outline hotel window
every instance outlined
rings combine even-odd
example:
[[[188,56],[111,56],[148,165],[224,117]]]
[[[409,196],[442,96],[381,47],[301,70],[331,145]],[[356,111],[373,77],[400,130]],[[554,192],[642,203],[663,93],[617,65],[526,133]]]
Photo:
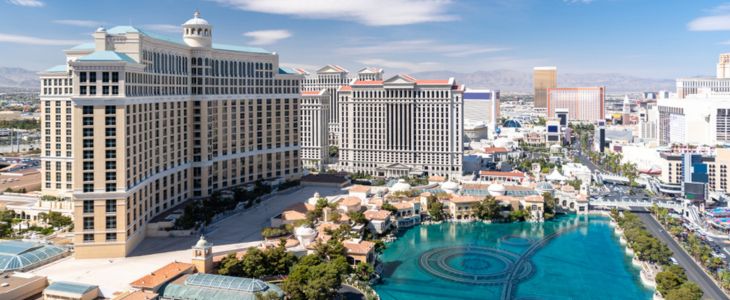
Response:
[[[108,126],[116,125],[116,118],[113,116],[107,116],[105,120],[105,124]]]
[[[116,162],[114,161],[107,161],[105,164],[106,169],[109,170],[116,169]]]
[[[83,229],[86,230],[93,230],[94,228],[94,218],[92,217],[84,217],[83,220]]]
[[[102,94],[105,95],[109,95],[109,86],[103,86],[102,89]]]
[[[84,234],[83,237],[83,241],[86,242],[93,242],[94,240],[94,235],[92,234]]]
[[[113,192],[117,190],[116,185],[115,183],[107,183],[105,187],[105,191],[108,192]]]
[[[102,72],[102,82],[109,82],[110,78],[110,73],[108,72]]]
[[[96,72],[89,72],[89,82],[96,82]]]
[[[116,200],[106,200],[106,212],[109,213],[113,213],[117,211],[116,205]]]
[[[83,106],[83,114],[85,115],[89,114],[93,114],[93,106]]]
[[[106,233],[106,241],[116,241],[117,239],[117,234],[115,233]]]
[[[83,187],[83,192],[93,192],[94,190],[93,184],[84,184]]]
[[[114,128],[106,128],[105,130],[105,134],[107,137],[111,137],[116,136],[116,129]]]
[[[116,179],[116,172],[106,172],[106,180],[109,181],[115,181]]]
[[[86,159],[93,159],[94,155],[93,154],[93,150],[84,150],[83,153],[83,158]]]
[[[116,146],[116,140],[114,139],[106,139],[105,143],[107,148],[117,147]]]
[[[85,161],[87,162],[83,162],[83,170],[92,170],[94,166],[93,163],[94,162]]]
[[[89,95],[96,95],[96,86],[90,86],[89,89]]]
[[[83,142],[83,147],[86,148],[92,148],[94,145],[93,139],[84,139]]]
[[[94,211],[94,201],[92,200],[84,200],[83,203],[83,212],[86,213],[93,213]]]
[[[107,216],[106,219],[106,229],[116,229],[117,225],[117,223],[116,216]]]
[[[116,83],[117,82],[119,81],[119,73],[117,72],[112,72],[111,74],[112,82]]]
[[[80,72],[79,75],[79,81],[82,82],[86,82],[87,80],[87,73],[85,72]]]
[[[105,109],[105,114],[115,114],[116,112],[116,107],[114,106],[106,106]]]

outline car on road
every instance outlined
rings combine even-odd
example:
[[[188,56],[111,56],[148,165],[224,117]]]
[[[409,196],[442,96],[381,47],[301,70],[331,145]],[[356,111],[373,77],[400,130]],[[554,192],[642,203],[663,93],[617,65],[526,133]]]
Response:
[[[670,262],[675,265],[678,265],[679,264],[677,260],[673,257],[670,257]]]

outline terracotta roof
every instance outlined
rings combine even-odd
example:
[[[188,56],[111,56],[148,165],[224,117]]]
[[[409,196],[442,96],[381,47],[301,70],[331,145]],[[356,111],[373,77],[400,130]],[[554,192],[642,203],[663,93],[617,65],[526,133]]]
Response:
[[[487,190],[489,186],[489,184],[463,184],[462,189],[467,190]]]
[[[339,90],[340,91],[352,91],[352,87],[347,85],[344,85],[340,87]]]
[[[519,171],[501,172],[503,171],[492,171],[482,170],[478,173],[482,176],[490,176],[511,177],[525,177],[525,174]]]
[[[391,215],[391,212],[387,210],[369,210],[364,212],[364,215],[367,220],[384,220],[388,219]]]
[[[409,202],[398,202],[396,203],[392,203],[392,204],[396,209],[401,210],[409,209],[413,208],[413,204]]]
[[[507,153],[510,151],[504,147],[486,147],[488,148],[484,148],[484,152],[487,154],[502,153]]]
[[[417,80],[416,83],[422,85],[447,85],[449,84],[449,80],[447,79],[445,80]]]
[[[410,75],[406,74],[400,74],[398,75],[408,80],[412,81],[416,81],[416,79]]]
[[[353,185],[349,190],[350,192],[365,193],[369,192],[371,188],[369,186],[361,185]]]
[[[432,196],[432,193],[428,192],[423,192],[418,196],[424,197],[428,197]]]
[[[346,196],[348,197],[343,197],[338,203],[339,205],[350,206],[357,206],[361,205],[362,202],[360,198],[352,196]]]
[[[428,179],[428,181],[439,182],[445,182],[446,180],[446,178],[442,176],[430,176]]]
[[[450,199],[451,202],[456,203],[460,203],[458,204],[465,203],[474,203],[478,202],[482,200],[483,199],[475,196],[466,196],[458,195],[460,196],[455,196]]]
[[[566,192],[574,192],[575,190],[575,188],[573,186],[569,185],[566,184],[561,187],[561,191]]]
[[[140,288],[152,289],[161,285],[187,272],[191,272],[194,267],[192,264],[179,262],[173,262],[149,274],[130,283],[131,287]]]
[[[157,293],[146,291],[139,290],[135,291],[129,291],[119,294],[112,299],[114,300],[144,300],[157,299],[158,295]]]
[[[365,255],[369,253],[373,250],[375,245],[373,242],[367,241],[353,242],[349,241],[345,241],[343,244],[344,247],[347,248],[348,253]]]
[[[302,91],[301,94],[304,95],[319,95],[323,92],[321,91]]]
[[[355,85],[382,85],[384,81],[380,80],[357,80],[352,84]]]
[[[544,200],[542,196],[540,195],[531,195],[523,198],[526,202],[543,203],[544,203]]]

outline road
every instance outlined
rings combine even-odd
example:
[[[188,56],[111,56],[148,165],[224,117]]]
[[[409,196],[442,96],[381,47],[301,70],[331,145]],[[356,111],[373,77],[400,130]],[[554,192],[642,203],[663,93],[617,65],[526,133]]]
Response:
[[[703,299],[714,299],[719,300],[728,298],[723,292],[694,261],[668,233],[662,229],[661,225],[648,213],[636,213],[644,223],[650,232],[666,244],[674,254],[674,257],[685,270],[689,280],[697,283],[704,293]]]

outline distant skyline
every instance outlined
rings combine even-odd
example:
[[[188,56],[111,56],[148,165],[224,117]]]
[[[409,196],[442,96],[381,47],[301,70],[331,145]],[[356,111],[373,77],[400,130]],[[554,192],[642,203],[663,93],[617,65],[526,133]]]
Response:
[[[714,75],[718,54],[730,51],[730,2],[714,1],[558,0],[486,0],[482,1],[416,0],[214,0],[92,1],[70,0],[0,0],[3,17],[0,21],[0,66],[41,70],[63,62],[63,50],[80,43],[91,41],[91,33],[99,26],[131,25],[170,36],[180,35],[180,25],[192,16],[196,8],[214,27],[214,38],[217,42],[262,47],[279,54],[283,64],[313,71],[324,64],[335,63],[354,71],[363,66],[383,67],[388,74],[446,70],[460,72],[505,69],[528,72],[535,66],[557,66],[559,73],[615,73],[648,78],[667,78]]]

